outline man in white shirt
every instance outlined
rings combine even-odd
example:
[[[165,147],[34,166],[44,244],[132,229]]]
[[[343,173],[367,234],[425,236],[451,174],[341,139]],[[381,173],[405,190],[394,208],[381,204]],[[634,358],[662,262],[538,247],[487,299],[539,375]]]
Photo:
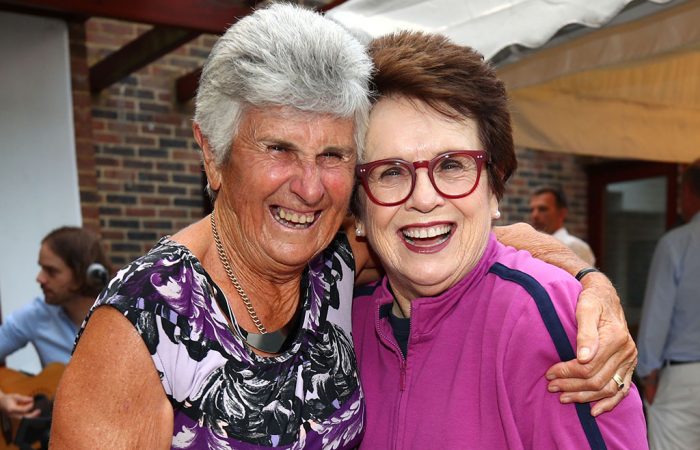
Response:
[[[589,245],[581,239],[568,233],[564,225],[568,212],[567,200],[562,190],[546,187],[537,190],[530,199],[530,221],[534,228],[542,232],[550,234],[566,245],[583,260],[592,266],[595,266],[595,257]]]

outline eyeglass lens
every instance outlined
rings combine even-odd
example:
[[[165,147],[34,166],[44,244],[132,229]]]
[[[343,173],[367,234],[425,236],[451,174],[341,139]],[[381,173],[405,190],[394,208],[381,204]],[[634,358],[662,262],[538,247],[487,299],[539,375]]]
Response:
[[[472,156],[443,154],[430,161],[427,167],[430,171],[430,178],[434,187],[440,194],[452,197],[459,197],[472,191],[478,179],[478,164]],[[413,173],[415,169],[426,165],[419,163],[411,163],[395,160],[372,168],[367,177],[367,183],[373,196],[381,202],[386,203],[402,202],[410,196],[414,187],[414,178]]]

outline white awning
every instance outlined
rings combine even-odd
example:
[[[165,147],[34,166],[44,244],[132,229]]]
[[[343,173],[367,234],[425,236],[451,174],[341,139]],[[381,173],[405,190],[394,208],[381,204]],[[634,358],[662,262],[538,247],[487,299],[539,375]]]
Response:
[[[440,32],[449,36],[458,43],[474,47],[489,57],[513,44],[535,47],[543,44],[565,25],[574,23],[602,27],[587,33],[571,33],[515,58],[507,59],[498,69],[508,88],[512,103],[515,142],[518,146],[563,153],[674,162],[689,162],[700,157],[700,10],[700,0],[654,0],[650,2],[637,2],[624,13],[637,9],[648,11],[620,20],[624,14],[609,22],[630,0],[432,0],[350,0],[329,13],[349,27],[357,27],[375,36],[403,28]]]
[[[621,11],[631,0],[350,0],[329,11],[328,15],[350,27],[362,30],[374,37],[402,29],[407,29],[438,32],[448,36],[456,42],[479,50],[486,58],[490,58],[500,50],[512,44],[519,44],[533,48],[541,46],[565,25],[579,24],[591,27],[598,27],[606,23]],[[655,3],[666,3],[671,0],[649,0]]]

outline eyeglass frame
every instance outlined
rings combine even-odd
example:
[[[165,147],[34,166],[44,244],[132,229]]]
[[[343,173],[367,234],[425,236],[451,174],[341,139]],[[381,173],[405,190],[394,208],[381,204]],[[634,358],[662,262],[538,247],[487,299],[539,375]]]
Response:
[[[474,192],[480,181],[481,172],[484,165],[488,166],[492,163],[486,150],[455,150],[442,153],[438,155],[430,160],[425,160],[409,162],[399,158],[390,158],[357,165],[355,169],[355,172],[369,198],[372,202],[381,206],[396,206],[405,203],[411,196],[415,190],[416,180],[416,170],[419,168],[426,168],[432,186],[442,197],[450,199],[464,198]],[[463,194],[455,195],[446,194],[439,189],[433,177],[433,171],[436,164],[442,160],[457,155],[462,156],[466,155],[474,159],[477,169],[477,176],[473,186],[469,191]],[[412,175],[411,187],[407,195],[399,201],[393,202],[382,202],[373,195],[368,183],[368,174],[376,167],[385,164],[393,164],[391,163],[403,165],[408,168]]]

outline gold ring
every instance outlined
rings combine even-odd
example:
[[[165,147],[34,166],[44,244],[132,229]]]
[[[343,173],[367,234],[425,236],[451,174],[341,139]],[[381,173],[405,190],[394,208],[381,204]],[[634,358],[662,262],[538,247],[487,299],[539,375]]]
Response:
[[[620,375],[616,374],[614,374],[612,378],[613,381],[617,384],[618,390],[622,390],[624,388],[625,384],[624,385],[624,380]]]

